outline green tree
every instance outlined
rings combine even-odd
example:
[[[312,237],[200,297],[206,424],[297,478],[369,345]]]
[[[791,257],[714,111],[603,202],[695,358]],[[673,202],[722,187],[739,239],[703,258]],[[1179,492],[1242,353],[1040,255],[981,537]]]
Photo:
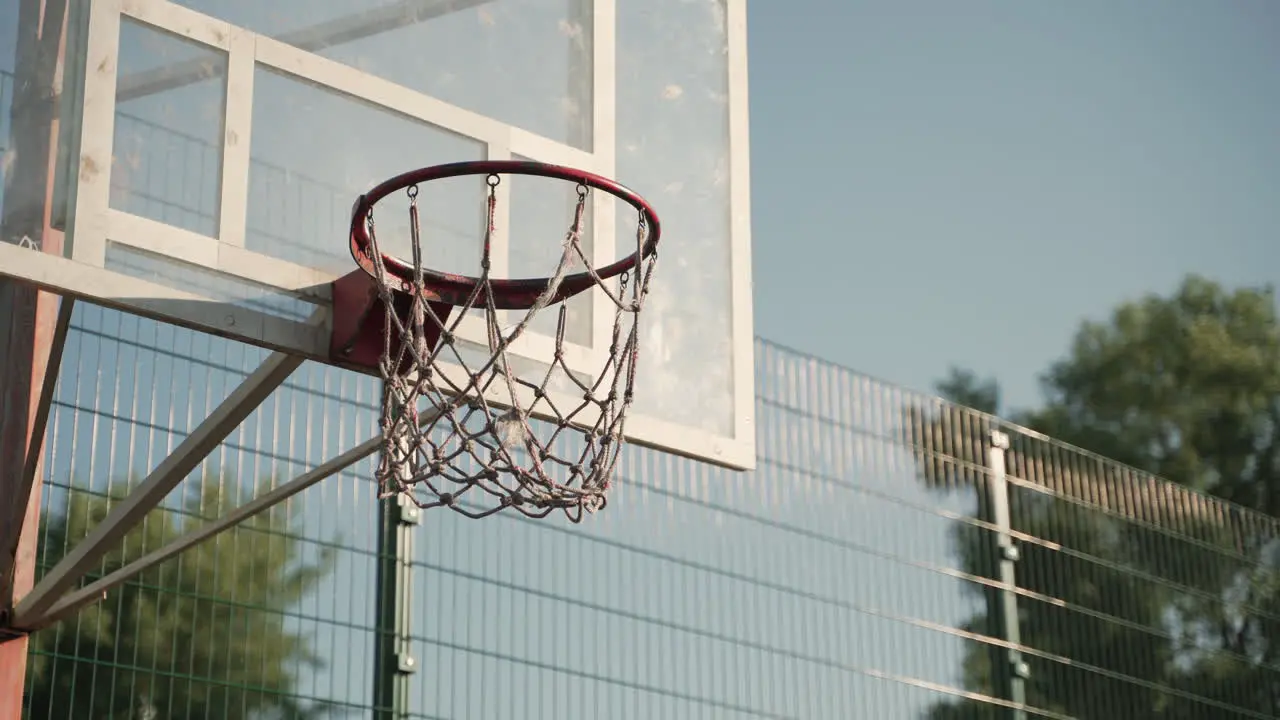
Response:
[[[320,666],[305,637],[285,627],[283,612],[312,590],[332,565],[327,552],[315,563],[302,562],[285,508],[276,507],[148,571],[75,616],[33,635],[30,662],[29,708],[31,718],[107,718],[130,720],[190,717],[298,720],[329,711],[322,706],[304,706],[292,698],[297,669]],[[233,507],[218,490],[222,482],[204,482],[205,492],[188,497],[184,514],[157,508],[102,562],[102,575],[129,564],[199,525],[197,518],[218,516]],[[73,490],[64,512],[47,517],[42,536],[47,559],[62,557],[108,513],[110,500]]]
[[[1012,493],[1013,529],[1049,542],[1021,544],[1019,587],[1104,615],[1106,619],[1026,597],[1019,600],[1023,644],[1072,659],[1079,667],[1042,663],[1026,684],[1029,703],[1080,718],[1176,718],[1190,720],[1224,717],[1224,711],[1142,682],[1146,681],[1268,715],[1280,715],[1280,585],[1277,578],[1275,525],[1169,507],[1154,496],[1129,498],[1143,512],[1227,552],[1171,546],[1166,536],[1050,496]],[[1043,407],[1009,414],[1015,423],[1180,484],[1280,518],[1280,324],[1271,288],[1228,289],[1192,275],[1170,296],[1150,296],[1118,306],[1106,322],[1084,322],[1065,356],[1042,376]],[[953,462],[922,464],[920,476],[929,487],[980,486],[981,473],[956,470],[984,465],[977,423],[955,421],[955,414],[911,408],[907,420],[920,428],[924,455],[950,453]],[[957,369],[937,387],[948,398],[993,414],[1001,410],[998,384]],[[975,574],[992,578],[988,531],[966,525],[956,531],[955,546],[963,567]],[[975,649],[964,663],[967,689],[993,694],[990,662],[999,655]],[[991,707],[964,701],[936,705],[929,715],[934,719],[999,717]],[[1188,593],[1136,578],[1124,569],[1167,578],[1200,592]],[[1034,443],[1016,443],[1010,454],[1023,463],[1058,461],[1035,456]],[[969,630],[995,636],[991,617],[972,618]],[[1110,678],[1082,666],[1104,668],[1140,682]]]

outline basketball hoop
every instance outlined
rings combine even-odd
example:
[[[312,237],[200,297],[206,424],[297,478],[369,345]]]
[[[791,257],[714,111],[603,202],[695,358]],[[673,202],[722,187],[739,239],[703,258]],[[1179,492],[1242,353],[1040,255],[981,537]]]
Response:
[[[633,400],[640,315],[655,265],[660,226],[655,212],[640,195],[606,178],[576,169],[524,161],[473,161],[428,167],[391,178],[358,199],[353,209],[349,248],[359,268],[371,278],[375,299],[352,328],[350,338],[334,351],[350,355],[363,336],[368,358],[384,381],[381,426],[384,438],[382,458],[376,474],[383,497],[404,493],[421,508],[446,506],[470,517],[483,517],[509,507],[531,517],[542,517],[559,508],[574,522],[603,507],[622,444],[624,420]],[[575,183],[577,198],[559,259],[547,277],[532,279],[493,278],[490,273],[498,188],[503,175],[538,176]],[[417,198],[420,185],[448,177],[486,176],[487,209],[479,276],[473,277],[425,269]],[[565,358],[566,299],[594,288],[605,294],[614,310],[612,334],[603,365],[588,382],[571,370]],[[637,211],[634,253],[596,269],[581,244],[588,197],[593,190],[608,192]],[[540,358],[547,371],[538,383],[516,371],[508,354],[539,312],[560,304],[552,356]],[[412,257],[400,259],[379,250],[374,207],[399,191],[406,200]],[[469,313],[483,316],[487,347],[479,361],[460,351],[459,327]],[[375,363],[369,337],[378,321],[368,309],[382,307],[381,346]],[[553,376],[569,379],[568,391],[550,389]],[[350,291],[335,284],[335,305]]]

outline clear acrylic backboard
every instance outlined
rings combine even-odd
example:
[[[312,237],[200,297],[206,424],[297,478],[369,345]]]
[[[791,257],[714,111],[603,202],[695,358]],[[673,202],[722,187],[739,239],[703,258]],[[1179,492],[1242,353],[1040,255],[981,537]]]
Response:
[[[383,179],[425,165],[480,159],[527,159],[574,167],[616,179],[649,198],[664,222],[661,255],[646,313],[636,401],[626,428],[630,441],[740,469],[754,466],[753,385],[745,0],[72,0],[69,10],[53,193],[53,224],[67,231],[61,254],[38,253],[16,242],[0,243],[0,273],[65,294],[328,363],[332,281],[354,270],[346,239],[353,200]],[[522,177],[505,183],[493,261],[510,277],[538,276],[558,255],[575,194],[573,185]],[[481,254],[483,178],[457,178],[421,188],[429,267],[474,275]],[[604,300],[589,294],[569,300],[567,338],[588,373],[609,340]],[[630,252],[634,223],[606,196],[592,198],[586,242],[599,265]],[[406,239],[395,218],[379,219],[387,247]],[[554,314],[536,332],[553,333]]]

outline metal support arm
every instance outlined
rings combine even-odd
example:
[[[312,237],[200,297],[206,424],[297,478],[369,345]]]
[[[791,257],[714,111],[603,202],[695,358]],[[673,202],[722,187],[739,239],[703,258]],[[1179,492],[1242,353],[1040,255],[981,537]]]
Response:
[[[211,539],[226,530],[275,506],[375,453],[382,447],[384,440],[379,434],[284,484],[267,491],[224,516],[189,533],[82,588],[68,593],[55,602],[47,611],[23,624],[20,629],[25,632],[34,632],[70,616],[86,606],[101,599],[106,593],[142,573],[196,545]],[[439,411],[421,413],[418,423],[425,424],[438,417]],[[417,507],[411,507],[412,512],[417,513]]]
[[[68,335],[75,302],[73,298],[65,297],[60,299],[59,310],[50,345],[49,355],[46,365],[37,408],[31,426],[31,436],[24,465],[21,486],[25,488],[28,497],[35,484],[53,398]],[[16,526],[21,526],[20,513],[25,509],[27,497],[17,498],[13,512]]]
[[[381,445],[382,439],[378,437],[367,441],[302,475],[261,495],[220,518],[186,534],[164,546],[78,590],[69,593],[53,604],[47,612],[23,626],[23,630],[30,632],[46,627],[73,614],[82,608],[104,597],[107,592],[155,566],[282,502],[374,453]]]
[[[127,497],[113,506],[107,516],[22,599],[15,609],[11,625],[24,628],[48,611],[61,595],[77,582],[111,550],[196,467],[304,361],[302,357],[274,352],[234,391]]]
[[[20,542],[27,520],[27,514],[35,492],[46,429],[75,301],[71,298],[60,298],[57,318],[48,345],[48,355],[43,371],[43,378],[34,412],[31,417],[21,473],[13,483],[9,478],[0,478],[0,488],[13,488],[12,496],[4,499],[8,507],[0,506],[0,607],[6,605],[12,596],[14,579],[17,568]]]

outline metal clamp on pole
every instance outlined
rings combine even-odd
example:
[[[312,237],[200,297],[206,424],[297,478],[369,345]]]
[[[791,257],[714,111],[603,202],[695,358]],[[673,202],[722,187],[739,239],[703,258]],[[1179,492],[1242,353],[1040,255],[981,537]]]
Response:
[[[414,534],[424,512],[406,493],[397,492],[392,496],[380,500],[378,510],[377,623],[375,639],[374,718],[390,720],[407,717],[409,705],[410,678],[418,669],[418,664],[412,654],[413,558]],[[396,470],[402,476],[412,475],[416,469],[408,433],[400,432],[390,439],[391,445],[384,447],[383,463],[389,460],[386,454],[409,459],[407,463],[398,464]]]
[[[1020,553],[1012,538],[1007,476],[1006,471],[1006,453],[1010,446],[1009,435],[994,429],[990,435],[990,446],[988,450],[988,467],[990,474],[988,485],[988,504],[991,516],[985,519],[996,527],[996,556],[1000,588],[996,595],[996,624],[1002,639],[1010,644],[1004,654],[1005,664],[996,672],[997,692],[1006,699],[1021,706],[1026,702],[1025,681],[1030,675],[1030,669],[1018,648],[1021,644],[1017,604],[1015,563],[1020,559]],[[1025,720],[1026,711],[1018,707],[1010,709],[1009,717],[1015,720]]]

